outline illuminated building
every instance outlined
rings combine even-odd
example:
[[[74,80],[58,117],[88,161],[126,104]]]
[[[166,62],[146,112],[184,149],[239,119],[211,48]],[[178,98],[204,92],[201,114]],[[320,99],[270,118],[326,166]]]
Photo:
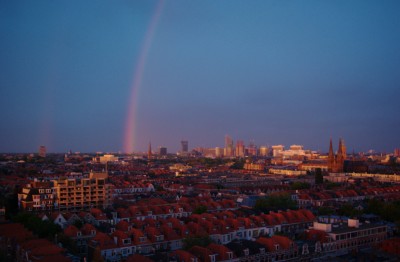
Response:
[[[333,151],[332,140],[331,138],[328,156],[328,171],[333,172],[343,172],[344,162],[346,158],[346,148],[343,140],[341,138],[339,141],[339,146],[337,154],[335,155]]]
[[[244,144],[242,140],[238,140],[236,143],[236,150],[235,152],[237,157],[244,157],[245,155],[245,149]]]
[[[43,146],[43,145],[39,147],[39,153],[38,153],[40,157],[46,157],[47,150],[45,146]]]
[[[234,155],[233,141],[232,138],[228,135],[226,135],[225,138],[225,151],[224,153],[225,157],[233,157]]]

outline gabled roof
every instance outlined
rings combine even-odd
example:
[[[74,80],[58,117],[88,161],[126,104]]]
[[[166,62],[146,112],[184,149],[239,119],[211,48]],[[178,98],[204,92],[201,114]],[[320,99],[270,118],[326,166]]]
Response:
[[[99,245],[99,247],[101,250],[108,249],[112,249],[117,248],[116,244],[115,244],[113,239],[106,234],[101,232],[98,232],[95,237],[91,240],[91,243]]]
[[[80,231],[77,227],[73,225],[70,225],[64,229],[64,234],[69,237],[73,238],[77,237],[78,232],[80,232]]]
[[[91,235],[92,233],[92,231],[96,231],[97,234],[97,231],[95,227],[91,224],[86,223],[86,224],[83,225],[81,229],[82,233],[85,235]]]
[[[193,247],[189,249],[189,252],[196,256],[196,257],[200,258],[201,261],[207,262],[211,261],[210,255],[212,255],[217,254],[212,251],[206,248],[198,246],[193,246]]]

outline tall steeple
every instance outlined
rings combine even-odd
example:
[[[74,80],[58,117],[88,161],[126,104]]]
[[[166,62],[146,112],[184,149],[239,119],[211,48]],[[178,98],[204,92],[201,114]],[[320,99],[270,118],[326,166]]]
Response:
[[[328,155],[330,160],[331,156],[333,157],[334,155],[333,151],[332,138],[330,140],[329,155]]]
[[[332,139],[331,137],[330,142],[328,157],[328,170],[332,172],[334,168],[335,164],[335,156],[333,150]]]

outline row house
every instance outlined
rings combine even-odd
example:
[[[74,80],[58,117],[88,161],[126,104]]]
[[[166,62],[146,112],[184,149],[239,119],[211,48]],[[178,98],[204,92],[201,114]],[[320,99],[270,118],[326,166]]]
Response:
[[[152,254],[158,251],[165,251],[178,250],[182,248],[182,238],[175,233],[170,232],[164,228],[158,229],[156,228],[148,227],[143,231],[136,228],[129,228],[129,232],[124,232],[120,230],[116,230],[109,235],[103,233],[99,233],[94,237],[91,240],[88,245],[90,250],[89,254],[89,258],[93,257],[93,254],[97,248],[103,258],[108,261],[121,261],[119,260],[124,259],[133,254]]]
[[[148,204],[150,205],[131,206],[127,209],[121,208],[117,210],[117,215],[115,218],[115,223],[117,223],[121,220],[131,221],[140,220],[144,220],[148,218],[156,219],[166,219],[171,217],[178,218],[187,217],[193,212],[190,210],[188,208],[182,205],[176,204],[168,204],[154,205]]]
[[[266,238],[267,237],[259,237],[256,241],[244,240],[236,240],[226,245],[226,247],[233,251],[237,261],[298,261],[301,255],[298,246],[293,241],[288,238],[284,236],[278,236],[274,235],[274,236]]]
[[[103,258],[113,261],[118,261],[132,254],[152,254],[158,251],[168,252],[181,249],[183,245],[183,239],[192,236],[210,236],[220,248],[212,246],[206,250],[200,248],[196,248],[197,252],[190,252],[203,261],[210,259],[210,261],[228,261],[240,256],[228,252],[220,246],[225,245],[237,240],[242,241],[247,241],[273,236],[275,242],[279,240],[279,236],[274,236],[274,233],[280,231],[284,228],[286,233],[295,232],[309,226],[315,219],[311,212],[304,210],[289,210],[283,212],[264,214],[260,216],[238,217],[239,212],[226,211],[215,213],[192,214],[186,223],[174,217],[154,219],[150,218],[129,221],[123,220],[119,221],[110,235],[101,234],[94,237],[89,244],[92,250],[98,249]],[[278,258],[289,257],[294,255],[280,251],[271,255]],[[293,247],[280,244],[285,250]],[[263,245],[271,240],[264,240]],[[203,252],[203,255],[199,255],[198,252]],[[216,255],[219,251],[220,255]]]
[[[88,253],[88,243],[91,239],[95,237],[97,233],[97,230],[93,225],[89,224],[85,224],[79,229],[73,225],[69,225],[68,227],[64,229],[64,234],[72,239],[76,245],[78,249],[78,252],[81,257],[87,257]]]
[[[208,214],[208,213],[200,215],[194,214],[188,218],[193,220],[187,224],[192,234],[196,235],[207,234],[217,243],[222,244],[226,244],[235,239],[242,239],[251,240],[263,236],[271,236],[278,232],[282,232],[291,235],[295,235],[303,232],[310,227],[315,219],[315,217],[309,210],[288,210],[288,211],[266,214],[259,216],[242,217],[234,218],[228,214],[222,217],[225,219],[218,219],[218,217],[213,214]]]
[[[322,206],[337,205],[343,203],[351,203],[364,200],[366,197],[365,195],[361,195],[354,190],[345,190],[329,191],[327,190],[322,192],[318,191],[301,192],[297,194],[297,203],[300,208],[321,207]]]
[[[38,261],[48,261],[69,262],[73,261],[66,256],[66,250],[46,239],[41,239],[36,237],[21,224],[14,223],[10,224],[4,224],[0,225],[0,252],[5,255],[9,261],[23,262]]]
[[[126,195],[135,194],[139,193],[140,194],[145,193],[154,192],[155,190],[154,186],[150,183],[144,183],[136,182],[138,183],[125,181],[122,183],[114,184],[115,186],[112,193],[114,198]]]

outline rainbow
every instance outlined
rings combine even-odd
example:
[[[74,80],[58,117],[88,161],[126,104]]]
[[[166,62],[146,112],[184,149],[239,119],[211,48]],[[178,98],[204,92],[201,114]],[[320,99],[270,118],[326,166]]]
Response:
[[[128,109],[125,127],[124,142],[123,141],[124,152],[128,153],[132,153],[134,149],[135,137],[136,110],[138,103],[138,96],[140,87],[141,87],[145,65],[157,25],[162,12],[164,0],[160,0],[157,5],[151,19],[149,24],[140,50],[140,54],[136,64],[134,73],[133,78],[133,82],[131,86]]]

